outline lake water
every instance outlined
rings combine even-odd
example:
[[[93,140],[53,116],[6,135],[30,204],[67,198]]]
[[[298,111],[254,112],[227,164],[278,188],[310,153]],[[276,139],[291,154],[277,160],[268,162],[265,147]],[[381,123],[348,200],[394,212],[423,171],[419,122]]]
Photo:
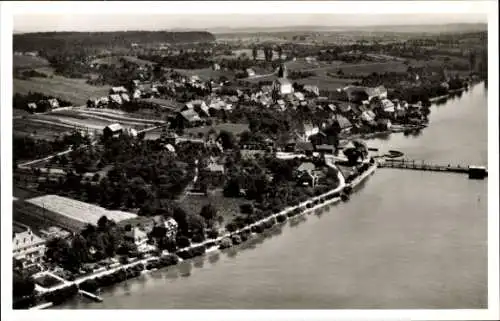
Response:
[[[240,249],[218,254],[211,254],[180,266],[154,272],[102,292],[104,303],[96,303],[83,299],[76,299],[59,308],[150,309],[174,308],[199,309],[337,309],[384,308],[388,309],[487,308],[487,181],[471,180],[464,174],[433,173],[392,169],[379,169],[349,201],[307,216],[306,220],[295,226],[286,225],[277,234]],[[448,100],[445,104],[432,107],[429,126],[417,136],[394,134],[389,138],[368,140],[369,147],[401,150],[409,158],[436,162],[487,165],[487,94],[483,84],[478,84],[458,98]]]

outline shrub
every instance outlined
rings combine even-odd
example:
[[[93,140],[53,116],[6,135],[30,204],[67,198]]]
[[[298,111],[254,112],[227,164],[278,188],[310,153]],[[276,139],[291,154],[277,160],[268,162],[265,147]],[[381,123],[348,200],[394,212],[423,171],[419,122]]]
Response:
[[[207,237],[211,239],[215,239],[219,236],[219,232],[215,229],[214,229],[207,231]]]
[[[277,222],[282,223],[286,221],[287,220],[287,216],[283,214],[281,214],[277,216]]]
[[[230,232],[233,232],[237,230],[238,229],[237,225],[233,222],[229,223],[226,226],[226,230]]]
[[[184,236],[181,236],[177,238],[177,244],[179,248],[189,247],[191,244],[191,243],[188,238]]]
[[[250,203],[246,203],[241,205],[240,204],[240,209],[241,213],[245,214],[249,214],[249,215],[254,213],[254,208],[252,204]]]
[[[228,248],[232,246],[232,242],[231,239],[227,238],[225,238],[220,242],[219,247],[220,249],[224,249]]]
[[[233,245],[237,245],[241,243],[242,241],[240,236],[239,235],[235,235],[233,236],[232,236],[231,240]]]
[[[192,237],[192,242],[195,243],[200,243],[204,241],[204,236],[200,234],[197,234]]]

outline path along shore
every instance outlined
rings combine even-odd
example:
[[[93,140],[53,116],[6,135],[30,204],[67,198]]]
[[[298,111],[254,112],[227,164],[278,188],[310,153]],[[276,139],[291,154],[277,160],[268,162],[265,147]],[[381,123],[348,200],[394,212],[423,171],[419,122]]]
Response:
[[[273,220],[280,215],[285,215],[290,212],[313,203],[323,197],[342,192],[347,187],[353,188],[359,184],[372,174],[374,173],[377,167],[376,161],[369,168],[350,183],[347,184],[344,177],[339,170],[338,173],[339,184],[336,188],[318,196],[313,197],[308,200],[297,205],[288,207],[283,210],[268,217],[260,220],[241,229],[227,233],[214,239],[208,239],[200,243],[192,244],[191,246],[180,249],[177,252],[185,251],[205,245],[209,243],[213,243],[217,244],[224,239],[229,238],[242,232],[250,230],[254,226],[256,226],[269,220]],[[50,288],[44,288],[36,285],[36,290],[41,294],[51,292],[74,285],[78,285],[88,280],[93,279],[114,273],[120,270],[129,268],[140,264],[147,265],[148,262],[158,260],[159,256],[153,256],[142,259],[113,268],[79,278],[73,281],[69,281],[65,280],[60,284]],[[318,209],[324,206],[332,204],[341,201],[340,197],[336,197],[316,205],[309,208],[305,208],[297,217]],[[326,166],[336,168],[331,157],[325,157]],[[217,251],[220,249],[211,249],[210,252]],[[181,257],[178,262],[182,262]],[[52,275],[50,272],[45,272]]]

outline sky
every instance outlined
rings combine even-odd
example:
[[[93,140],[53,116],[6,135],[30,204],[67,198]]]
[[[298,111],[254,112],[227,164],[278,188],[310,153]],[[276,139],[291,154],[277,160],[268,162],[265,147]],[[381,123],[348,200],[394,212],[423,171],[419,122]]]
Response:
[[[224,28],[242,29],[240,28],[299,26],[349,26],[394,25],[437,24],[462,23],[487,23],[487,14],[471,13],[444,14],[440,13],[428,14],[284,14],[273,14],[179,14],[172,15],[158,14],[154,15],[150,14],[92,14],[32,14],[14,15],[14,32],[75,31],[112,31],[135,30],[166,30],[187,29],[208,30]]]

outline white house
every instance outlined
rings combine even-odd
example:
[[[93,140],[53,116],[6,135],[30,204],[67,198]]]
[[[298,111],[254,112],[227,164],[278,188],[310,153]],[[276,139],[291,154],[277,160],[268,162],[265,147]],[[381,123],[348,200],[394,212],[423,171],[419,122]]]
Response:
[[[113,94],[109,96],[110,100],[110,101],[120,105],[123,103],[122,97],[118,94]]]
[[[28,265],[38,262],[42,259],[45,253],[46,247],[46,240],[34,234],[29,227],[14,225],[13,242],[12,240],[13,248],[13,258],[23,261],[23,264]]]
[[[273,86],[275,91],[279,94],[282,95],[294,94],[292,93],[294,92],[292,83],[287,79],[285,78],[280,78],[275,81]]]
[[[134,227],[130,229],[132,230],[126,231],[125,236],[126,238],[132,241],[139,247],[143,245],[147,242],[148,238],[147,234],[139,228],[138,227]]]

